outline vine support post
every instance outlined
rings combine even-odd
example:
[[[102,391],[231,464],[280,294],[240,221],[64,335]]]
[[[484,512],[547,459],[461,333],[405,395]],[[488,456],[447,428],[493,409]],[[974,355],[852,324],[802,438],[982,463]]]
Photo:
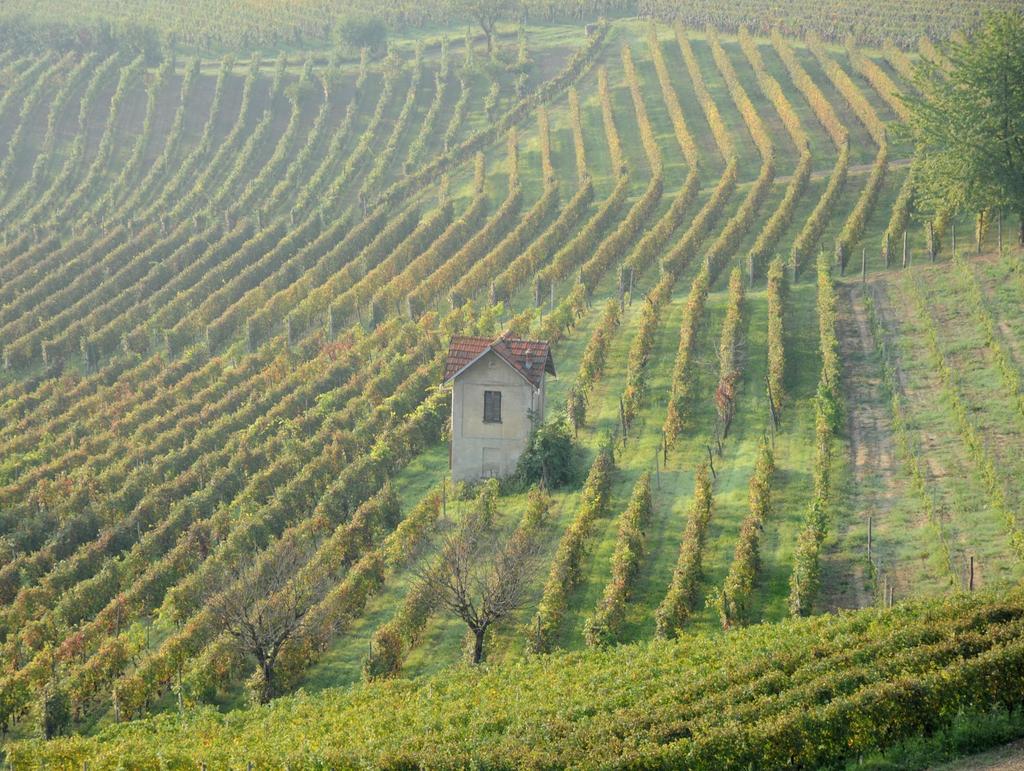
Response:
[[[954,258],[956,254],[956,236],[955,221],[951,221],[951,253]],[[934,260],[934,254],[933,256],[933,262]]]
[[[866,282],[866,246],[862,250],[862,255],[861,276],[862,284]]]
[[[659,454],[657,448],[655,448],[654,457],[654,463],[656,472],[657,488],[659,491],[661,488],[661,481],[660,472],[661,468],[659,462]]]
[[[1003,226],[1002,228],[1003,214],[1001,206],[997,212],[997,226],[998,236],[997,234],[998,251],[1001,257],[1003,249]]]
[[[873,517],[869,514],[868,521],[868,532],[867,551],[869,564],[873,565]]]
[[[774,438],[774,429],[779,428],[779,418],[775,407],[774,396],[772,391],[770,379],[766,373],[765,377],[769,406],[773,429],[773,440]]]
[[[968,587],[970,592],[974,592],[975,574],[975,558],[972,554],[969,561],[969,576]]]
[[[627,426],[624,409],[624,403],[622,398],[620,395],[619,399],[620,415],[620,419],[623,435],[623,445],[624,447],[627,439]]]

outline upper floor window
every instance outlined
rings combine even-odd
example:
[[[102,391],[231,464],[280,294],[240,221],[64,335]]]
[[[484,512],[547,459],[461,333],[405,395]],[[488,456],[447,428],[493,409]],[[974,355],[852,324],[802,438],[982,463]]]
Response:
[[[483,421],[486,423],[501,423],[501,391],[492,391],[484,390],[484,410]]]

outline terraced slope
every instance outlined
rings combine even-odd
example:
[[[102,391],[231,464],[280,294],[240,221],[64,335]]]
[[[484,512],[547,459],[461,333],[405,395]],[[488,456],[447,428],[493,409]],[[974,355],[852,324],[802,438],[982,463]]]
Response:
[[[750,766],[856,767],[862,757],[875,755],[906,738],[991,714],[993,707],[1020,708],[1020,680],[1004,681],[1000,674],[1021,664],[1021,603],[1019,590],[1009,598],[973,597],[756,626],[715,641],[688,635],[676,642],[622,646],[597,654],[565,654],[538,658],[509,667],[461,668],[414,681],[381,683],[285,698],[265,707],[238,711],[227,718],[210,708],[110,728],[93,738],[24,743],[11,754],[19,767],[39,768],[49,764],[114,768],[128,757],[132,763],[191,768],[203,763],[228,767],[288,763],[305,767],[441,765],[543,766],[640,765],[653,768],[740,769]]]
[[[428,674],[460,660],[465,626],[443,614],[418,580],[448,529],[480,526],[507,536],[523,525],[537,495],[454,489],[445,482],[447,394],[436,390],[449,334],[514,332],[551,341],[561,377],[549,384],[553,412],[567,405],[581,444],[580,484],[549,492],[539,523],[546,546],[527,608],[487,637],[488,660],[733,628],[828,610],[959,591],[974,556],[976,586],[1020,580],[1019,482],[1021,330],[1015,253],[980,259],[950,249],[948,226],[969,232],[964,217],[932,229],[937,268],[924,267],[927,221],[908,217],[910,148],[888,131],[909,88],[906,53],[828,46],[812,35],[806,41],[617,21],[585,39],[576,28],[532,27],[502,43],[509,68],[485,63],[482,47],[464,39],[401,45],[385,60],[319,62],[314,56],[166,62],[156,69],[128,54],[3,58],[0,279],[0,554],[0,721],[17,736],[29,731],[42,698],[55,690],[67,701],[75,731],[202,702],[236,707],[248,697],[349,684],[367,676]],[[210,609],[293,556],[289,576],[264,594],[268,608],[301,607],[308,633],[281,647],[269,669],[243,653]],[[991,226],[979,244],[990,254],[1000,238]]]

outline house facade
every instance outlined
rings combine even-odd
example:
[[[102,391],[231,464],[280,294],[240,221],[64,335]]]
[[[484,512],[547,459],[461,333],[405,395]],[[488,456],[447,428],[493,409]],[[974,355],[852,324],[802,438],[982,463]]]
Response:
[[[535,421],[542,421],[544,416],[546,375],[556,373],[547,342],[523,340],[504,336],[495,340],[477,337],[453,337],[450,343],[443,384],[452,386],[450,466],[453,480],[473,482],[483,479],[504,477],[514,473],[519,457],[527,446]]]

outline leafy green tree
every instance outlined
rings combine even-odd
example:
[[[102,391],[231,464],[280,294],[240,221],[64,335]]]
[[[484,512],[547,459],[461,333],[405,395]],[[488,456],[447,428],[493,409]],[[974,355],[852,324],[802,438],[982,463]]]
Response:
[[[1008,207],[1024,216],[1024,17],[1015,13],[989,15],[969,40],[950,43],[946,53],[950,64],[926,61],[919,68],[917,84],[922,96],[908,100],[912,113],[911,127],[918,147],[918,168],[915,172],[920,203],[927,209],[980,211]],[[1018,238],[1024,246],[1024,218]]]
[[[341,46],[357,51],[364,48],[376,53],[386,50],[388,32],[387,27],[383,19],[370,13],[352,12],[341,18],[335,29],[335,39]]]

